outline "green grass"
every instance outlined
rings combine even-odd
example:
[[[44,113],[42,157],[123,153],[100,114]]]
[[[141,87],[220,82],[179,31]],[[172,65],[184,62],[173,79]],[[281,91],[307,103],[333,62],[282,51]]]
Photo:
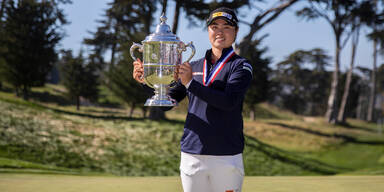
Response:
[[[97,176],[83,176],[53,175],[9,174],[0,174],[0,190],[6,192],[29,192],[33,191],[46,192],[69,192],[73,191],[92,192],[139,192],[143,191],[148,192],[162,191],[173,192],[178,192],[182,191],[181,183],[179,177],[129,177]],[[251,192],[255,191],[260,192],[325,192],[380,192],[384,190],[384,176],[330,176],[312,177],[245,177],[242,191],[247,192]]]
[[[354,143],[347,143],[342,145],[331,148],[325,151],[314,153],[307,156],[318,159],[323,162],[328,164],[337,165],[342,165],[342,167],[352,170],[357,169],[365,169],[369,168],[376,167],[382,171],[384,171],[384,162],[382,162],[383,155],[384,153],[384,149],[383,145],[358,144]]]
[[[21,169],[34,169],[43,170],[62,171],[70,171],[70,169],[60,168],[58,167],[41,164],[28,162],[26,161],[12,159],[4,158],[0,158],[0,163],[2,166],[2,168],[6,168]]]
[[[26,101],[15,97],[13,93],[0,91],[0,172],[18,172],[35,173],[40,171],[47,172],[59,172],[71,174],[103,173],[126,176],[175,176],[179,174],[179,141],[181,137],[185,114],[186,102],[181,103],[176,109],[166,113],[168,120],[162,121],[152,121],[141,118],[140,111],[131,118],[126,117],[128,109],[105,107],[82,107],[79,112],[62,96],[63,92],[62,87],[53,84],[46,87],[34,89],[32,100]],[[260,104],[257,109],[257,121],[252,121],[245,119],[246,144],[244,154],[245,169],[246,175],[261,176],[293,175],[298,176],[335,175],[339,174],[348,175],[384,175],[384,135],[379,133],[375,124],[354,120],[348,120],[348,126],[335,126],[327,124],[321,117],[307,117],[299,116],[266,104]]]
[[[138,119],[104,117],[96,116],[84,117],[76,113],[67,113],[48,110],[35,110],[25,105],[18,105],[0,101],[1,116],[0,121],[0,126],[4,128],[0,130],[1,139],[0,144],[0,157],[5,157],[9,159],[17,159],[44,164],[52,164],[59,167],[105,172],[121,175],[175,175],[178,171],[178,145],[173,145],[180,138],[182,122],[172,121],[160,122]],[[165,128],[158,129],[161,125]]]

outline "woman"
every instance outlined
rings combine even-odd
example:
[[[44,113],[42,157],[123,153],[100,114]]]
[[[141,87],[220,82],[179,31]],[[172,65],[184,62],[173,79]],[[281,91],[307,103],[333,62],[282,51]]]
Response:
[[[207,22],[209,39],[212,48],[206,51],[205,57],[190,63],[186,62],[180,65],[177,71],[179,81],[177,86],[170,90],[170,96],[179,102],[188,95],[189,105],[183,135],[181,141],[181,154],[180,173],[184,192],[237,192],[241,191],[244,174],[242,155],[244,145],[242,107],[245,94],[252,77],[252,68],[247,60],[235,54],[232,46],[238,32],[238,20],[234,11],[228,8],[222,7],[211,12]],[[134,79],[142,83],[143,67],[139,60],[134,62]]]

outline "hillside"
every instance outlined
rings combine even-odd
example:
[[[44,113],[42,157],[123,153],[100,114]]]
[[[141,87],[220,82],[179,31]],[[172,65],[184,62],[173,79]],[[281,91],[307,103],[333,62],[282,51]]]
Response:
[[[44,88],[33,90],[34,95],[30,101],[24,101],[15,97],[11,92],[4,90],[0,91],[0,172],[49,172],[73,174],[107,174],[137,176],[160,175],[178,175],[179,155],[179,141],[182,134],[183,121],[185,114],[182,105],[177,109],[166,113],[168,120],[162,121],[152,121],[141,118],[139,111],[133,118],[127,118],[127,110],[120,108],[83,106],[79,112],[62,95],[62,90],[56,86],[50,85]],[[321,117],[303,117],[276,108],[266,104],[260,104],[256,121],[245,120],[246,147],[244,153],[246,175],[298,175],[373,174],[384,174],[384,135],[376,125],[356,120],[348,120],[348,126],[334,126],[326,124]]]

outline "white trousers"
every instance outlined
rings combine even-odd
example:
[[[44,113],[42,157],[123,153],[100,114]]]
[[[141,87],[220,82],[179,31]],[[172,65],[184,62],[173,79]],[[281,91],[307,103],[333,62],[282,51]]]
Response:
[[[244,175],[244,170],[243,163],[242,154],[231,156],[223,156],[201,155],[190,154],[182,152],[181,155],[180,172],[182,184],[184,192],[241,192]]]

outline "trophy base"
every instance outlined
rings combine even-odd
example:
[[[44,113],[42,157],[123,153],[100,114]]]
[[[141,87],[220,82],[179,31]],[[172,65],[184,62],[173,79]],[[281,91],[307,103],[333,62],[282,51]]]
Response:
[[[170,99],[172,98],[162,100],[150,98],[151,99],[147,99],[146,104],[145,102],[144,106],[156,107],[154,106],[165,107],[170,107],[177,106],[177,102],[173,99]]]

